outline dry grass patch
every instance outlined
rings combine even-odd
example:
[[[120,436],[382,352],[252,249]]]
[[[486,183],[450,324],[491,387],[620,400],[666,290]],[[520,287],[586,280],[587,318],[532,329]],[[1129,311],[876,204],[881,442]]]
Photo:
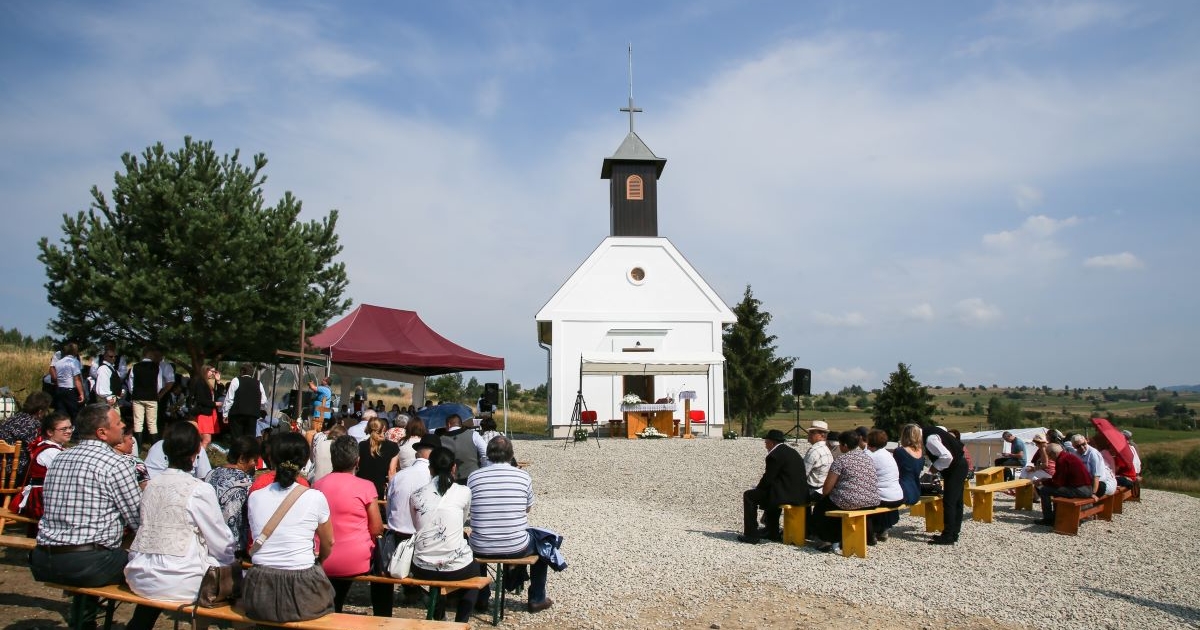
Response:
[[[0,385],[9,387],[19,402],[31,393],[40,389],[42,376],[44,375],[52,355],[49,351],[12,347],[0,347]]]

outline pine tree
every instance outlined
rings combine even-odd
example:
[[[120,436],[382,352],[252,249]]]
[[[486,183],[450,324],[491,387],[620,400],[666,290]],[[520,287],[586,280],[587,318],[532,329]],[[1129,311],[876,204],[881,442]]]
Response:
[[[771,320],[771,314],[760,310],[761,302],[753,297],[751,287],[747,284],[743,300],[732,309],[738,320],[723,333],[724,353],[726,361],[726,387],[729,403],[728,415],[742,420],[741,434],[746,436],[755,435],[761,428],[764,421],[778,409],[780,398],[787,386],[786,375],[792,369],[795,359],[788,357],[776,357],[775,335],[767,335],[767,328]]]
[[[93,186],[90,210],[64,216],[60,246],[41,238],[39,259],[46,266],[48,301],[59,311],[50,328],[65,337],[137,348],[147,343],[158,344],[169,356],[187,357],[193,370],[227,356],[269,360],[278,348],[295,348],[303,319],[309,333],[318,332],[328,319],[344,311],[351,303],[341,297],[348,283],[343,263],[332,262],[341,249],[335,231],[337,210],[321,220],[300,224],[301,202],[287,191],[275,206],[265,207],[263,195],[265,155],[255,154],[252,166],[239,164],[239,151],[219,158],[209,142],[196,142],[187,136],[181,149],[168,153],[160,142],[138,156],[127,153],[121,157],[125,171],[116,173],[111,205],[99,188]]]
[[[901,426],[909,423],[925,425],[930,422],[936,410],[936,405],[932,403],[933,397],[925,386],[914,379],[906,364],[900,362],[896,371],[890,374],[888,379],[876,397],[872,418],[875,427],[886,431],[891,439],[898,439]]]

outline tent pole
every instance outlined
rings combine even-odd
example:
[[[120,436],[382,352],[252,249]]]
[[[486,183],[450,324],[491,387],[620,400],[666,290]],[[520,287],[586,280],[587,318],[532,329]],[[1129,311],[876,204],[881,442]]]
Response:
[[[505,376],[506,371],[501,369],[502,376],[501,380],[503,389],[504,417],[504,434],[509,437],[508,422],[508,411],[507,384]]]

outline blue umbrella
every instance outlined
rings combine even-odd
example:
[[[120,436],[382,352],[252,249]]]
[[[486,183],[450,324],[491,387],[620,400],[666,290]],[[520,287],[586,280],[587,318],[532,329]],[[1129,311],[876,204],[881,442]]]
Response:
[[[424,423],[426,427],[431,433],[436,429],[446,427],[448,415],[459,415],[464,421],[472,418],[474,414],[471,408],[465,405],[457,403],[447,403],[433,406],[418,410],[417,415]]]

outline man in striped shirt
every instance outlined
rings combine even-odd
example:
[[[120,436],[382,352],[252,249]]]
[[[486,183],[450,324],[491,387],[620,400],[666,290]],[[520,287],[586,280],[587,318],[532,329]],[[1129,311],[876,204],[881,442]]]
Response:
[[[532,480],[529,474],[518,467],[505,463],[497,463],[470,473],[467,484],[471,492],[470,518],[471,528],[470,544],[476,556],[484,558],[519,558],[538,554],[537,549],[528,531],[528,513],[533,504]],[[531,613],[544,610],[553,605],[553,600],[546,596],[545,590],[548,565],[543,557],[531,567],[528,608]],[[505,436],[499,434],[487,443],[486,458],[492,462],[513,462],[512,442]]]

